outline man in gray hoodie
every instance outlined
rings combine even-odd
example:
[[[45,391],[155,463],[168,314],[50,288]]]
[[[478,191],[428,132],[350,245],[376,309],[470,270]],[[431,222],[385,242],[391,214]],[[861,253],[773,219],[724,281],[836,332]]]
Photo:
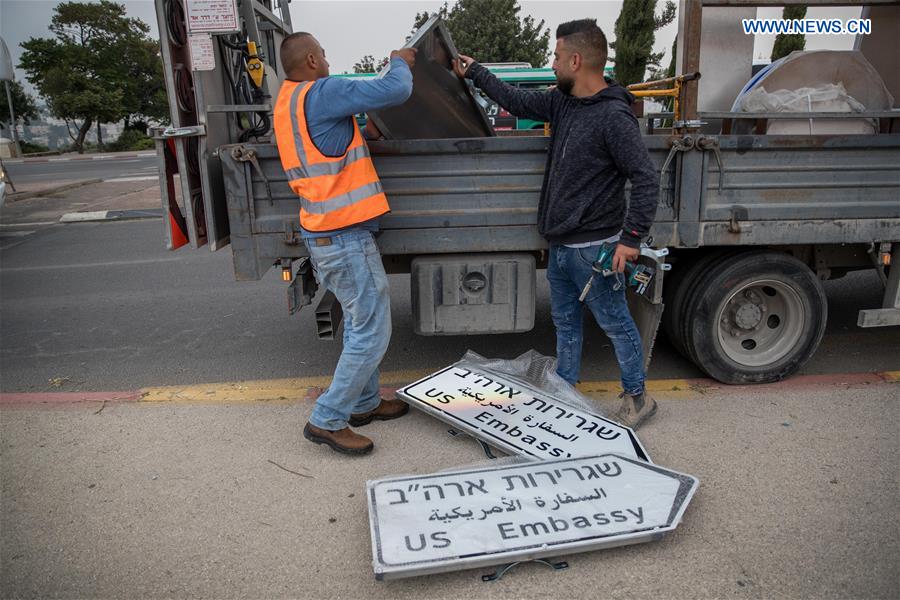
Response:
[[[657,404],[646,392],[641,339],[627,306],[623,273],[626,261],[637,260],[640,244],[652,225],[658,199],[656,174],[630,106],[634,98],[628,91],[603,75],[607,57],[607,40],[593,18],[562,23],[557,29],[553,68],[559,85],[550,91],[523,91],[504,83],[470,57],[460,55],[453,65],[457,75],[470,79],[485,93],[513,115],[551,123],[551,137],[538,211],[538,230],[550,244],[547,275],[551,291],[551,313],[557,333],[558,374],[573,385],[579,380],[582,345],[583,308],[579,297],[590,279],[594,281],[584,302],[613,344],[621,372],[624,399],[614,418],[635,430],[656,412]],[[613,264],[615,273],[607,277],[593,272],[591,267],[603,243],[616,243]],[[624,189],[627,180],[631,182],[630,202],[626,204]]]

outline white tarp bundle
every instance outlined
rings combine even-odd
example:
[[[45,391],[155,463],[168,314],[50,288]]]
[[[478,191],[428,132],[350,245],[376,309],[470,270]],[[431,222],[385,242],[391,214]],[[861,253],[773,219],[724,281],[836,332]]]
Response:
[[[733,112],[853,112],[891,110],[893,98],[878,73],[859,51],[820,51],[796,51],[768,66],[751,79],[737,96],[732,107]],[[858,119],[824,119],[770,120],[767,134],[834,134],[875,133],[873,120]],[[751,124],[739,122],[735,133],[748,133]]]
[[[865,111],[865,107],[847,93],[842,83],[828,84],[813,88],[806,87],[793,90],[782,89],[769,92],[761,85],[749,91],[739,102],[742,112],[836,112],[857,113]],[[814,134],[855,133],[866,134],[875,133],[876,122],[871,119],[824,120],[807,119],[803,120],[779,120],[770,123],[767,132],[771,134]]]

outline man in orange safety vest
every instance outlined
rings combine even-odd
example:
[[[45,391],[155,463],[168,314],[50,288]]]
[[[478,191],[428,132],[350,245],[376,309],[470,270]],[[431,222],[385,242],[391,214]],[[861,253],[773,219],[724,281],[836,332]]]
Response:
[[[302,434],[309,440],[347,454],[368,454],[374,447],[370,439],[353,431],[349,426],[360,427],[374,420],[390,420],[407,414],[408,406],[400,400],[381,400],[379,393],[379,365],[389,345],[391,330],[390,298],[387,278],[375,239],[379,217],[391,210],[354,115],[402,104],[411,95],[415,49],[392,51],[389,73],[371,81],[329,77],[329,65],[323,48],[311,33],[297,32],[285,38],[279,50],[286,77],[279,93],[274,112],[274,126],[279,154],[291,188],[299,196],[301,232],[319,283],[335,295],[344,312],[343,348],[330,386],[318,399]]]

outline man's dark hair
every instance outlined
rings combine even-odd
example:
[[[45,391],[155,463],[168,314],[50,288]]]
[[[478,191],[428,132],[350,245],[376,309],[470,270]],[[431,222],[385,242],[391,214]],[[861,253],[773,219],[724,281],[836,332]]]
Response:
[[[287,73],[293,72],[295,68],[300,67],[306,58],[306,54],[312,46],[311,43],[314,38],[309,32],[294,32],[283,39],[279,51],[281,61],[283,69]]]
[[[596,19],[582,19],[561,23],[556,30],[556,39],[563,39],[568,50],[581,54],[587,67],[604,69],[607,61],[608,51],[606,36],[596,23]]]

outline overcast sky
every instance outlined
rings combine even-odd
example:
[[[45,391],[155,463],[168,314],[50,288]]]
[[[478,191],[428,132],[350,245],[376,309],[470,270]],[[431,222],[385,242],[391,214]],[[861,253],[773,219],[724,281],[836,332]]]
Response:
[[[294,31],[303,30],[313,33],[324,46],[334,73],[349,71],[354,63],[365,54],[371,54],[379,58],[402,45],[411,28],[416,13],[425,10],[432,12],[444,3],[425,0],[366,1],[354,0],[293,0],[290,5]],[[0,33],[13,55],[13,64],[17,65],[21,51],[19,44],[31,37],[50,37],[47,25],[59,0],[0,0]],[[570,19],[595,18],[611,40],[615,21],[621,9],[622,0],[572,0],[540,1],[520,0],[521,15],[532,15],[536,21],[544,20],[552,39],[557,25]],[[153,0],[127,0],[123,3],[129,16],[140,18],[152,27],[152,36],[156,36],[156,19]],[[807,49],[850,49],[853,43],[852,36],[807,36]],[[668,64],[671,45],[678,27],[674,23],[656,33],[656,50],[667,52],[663,64]],[[859,9],[833,8],[809,9],[808,17],[836,16],[844,19],[859,16]],[[769,57],[775,36],[757,36],[754,53],[757,58]],[[759,17],[780,17],[781,9],[759,9]],[[24,74],[17,68],[17,77],[21,82]]]

